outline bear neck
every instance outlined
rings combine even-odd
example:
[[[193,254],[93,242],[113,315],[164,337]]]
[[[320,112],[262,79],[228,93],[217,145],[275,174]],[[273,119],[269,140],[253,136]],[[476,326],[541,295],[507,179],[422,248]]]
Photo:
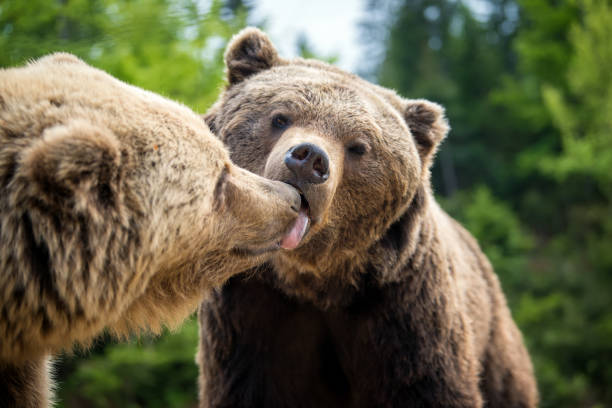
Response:
[[[416,293],[427,277],[440,272],[436,270],[436,259],[440,257],[440,239],[436,224],[436,220],[442,211],[438,206],[428,188],[422,186],[414,195],[409,205],[399,218],[386,229],[384,234],[368,248],[353,252],[345,256],[333,257],[324,269],[306,268],[298,261],[282,257],[273,258],[269,264],[269,273],[266,280],[272,279],[275,286],[287,294],[311,303],[322,309],[328,309],[348,307],[371,290],[407,281],[415,288],[409,292]]]

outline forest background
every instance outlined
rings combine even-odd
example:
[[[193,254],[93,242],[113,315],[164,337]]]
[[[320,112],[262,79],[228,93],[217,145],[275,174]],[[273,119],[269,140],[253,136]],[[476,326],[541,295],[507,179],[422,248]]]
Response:
[[[364,19],[359,26],[365,53],[356,73],[407,96],[432,99],[446,107],[452,130],[439,153],[433,172],[435,192],[445,209],[460,220],[479,240],[500,277],[514,317],[523,332],[535,365],[543,407],[612,407],[612,4],[605,0],[479,0],[479,13],[468,0],[363,0]],[[213,103],[223,85],[222,52],[230,36],[246,25],[255,2],[236,0],[4,0],[0,2],[0,67],[14,66],[55,50],[69,51],[125,81],[176,99],[202,113]],[[180,331],[119,344],[103,335],[91,350],[62,355],[56,363],[59,407],[195,407],[197,403],[197,368],[194,361],[198,338],[196,321],[192,318]],[[317,57],[306,36],[295,45],[303,56]]]

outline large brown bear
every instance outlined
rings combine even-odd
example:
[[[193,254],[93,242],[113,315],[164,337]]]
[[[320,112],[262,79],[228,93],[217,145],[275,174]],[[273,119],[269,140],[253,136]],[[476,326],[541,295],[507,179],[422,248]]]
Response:
[[[0,260],[0,406],[44,407],[48,399],[45,356],[76,342],[86,342],[106,327],[122,335],[142,328],[156,330],[163,324],[175,325],[198,306],[205,290],[223,282],[231,275],[258,264],[299,226],[300,194],[291,186],[257,176],[233,165],[223,144],[214,137],[198,115],[181,105],[126,84],[68,54],[56,54],[21,67],[0,71]]]
[[[303,196],[301,216],[306,229],[297,228],[281,245],[296,250],[277,252],[269,262],[247,274],[234,278],[200,308],[201,342],[199,354],[202,407],[532,407],[537,404],[537,391],[530,359],[508,309],[495,273],[470,234],[438,207],[431,192],[429,170],[436,148],[449,130],[441,106],[422,100],[408,100],[324,63],[301,59],[281,60],[266,35],[255,29],[248,29],[233,39],[226,52],[229,86],[215,106],[204,117],[213,130],[228,145],[234,162],[256,173],[297,186]]]

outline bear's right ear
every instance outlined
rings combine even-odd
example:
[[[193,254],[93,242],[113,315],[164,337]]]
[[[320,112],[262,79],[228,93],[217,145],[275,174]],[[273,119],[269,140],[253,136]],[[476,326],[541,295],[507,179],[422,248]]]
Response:
[[[237,84],[252,75],[275,66],[281,61],[275,48],[266,34],[254,27],[250,27],[244,29],[234,36],[226,49],[225,56],[229,86]]]

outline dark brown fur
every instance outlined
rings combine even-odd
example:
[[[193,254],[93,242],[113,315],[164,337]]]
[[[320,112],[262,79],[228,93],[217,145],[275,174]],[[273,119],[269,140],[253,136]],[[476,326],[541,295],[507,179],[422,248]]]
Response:
[[[289,61],[279,58],[264,33],[250,28],[233,39],[226,54],[230,86],[205,117],[228,147],[235,163],[269,178],[297,183],[282,161],[289,148],[303,142],[313,143],[329,154],[330,172],[327,182],[301,186],[310,206],[312,227],[297,250],[279,252],[267,263],[252,272],[234,278],[200,307],[201,407],[402,407],[535,407],[538,399],[531,363],[520,334],[511,317],[497,279],[489,263],[470,234],[438,207],[430,190],[429,168],[437,147],[448,131],[441,106],[422,100],[408,100],[323,63],[299,59]],[[269,124],[278,113],[287,118],[289,125],[280,130]]]
[[[261,263],[295,222],[300,197],[292,187],[250,173],[230,163],[228,152],[197,115],[182,105],[123,83],[67,54],[54,54],[19,68],[0,70],[0,182],[2,186],[0,206],[0,406],[46,406],[48,399],[44,368],[47,355],[77,343],[86,343],[106,327],[121,335],[140,330],[157,330],[164,324],[177,326],[200,302],[207,290],[238,272]]]

